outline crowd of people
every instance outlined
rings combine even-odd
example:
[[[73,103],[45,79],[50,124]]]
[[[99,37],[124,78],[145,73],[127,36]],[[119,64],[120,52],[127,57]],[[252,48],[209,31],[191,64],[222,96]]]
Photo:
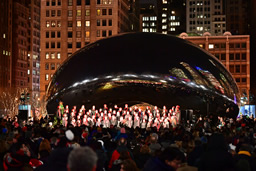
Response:
[[[65,111],[58,110],[57,114],[62,123],[58,122],[51,124],[48,120],[21,122],[19,120],[6,117],[0,119],[0,126],[1,130],[0,139],[0,161],[2,164],[0,170],[26,170],[49,171],[53,170],[68,171],[94,171],[118,170],[127,171],[172,171],[176,170],[181,171],[191,171],[195,170],[204,171],[243,171],[248,170],[252,171],[256,170],[256,157],[255,153],[256,137],[256,129],[255,120],[252,118],[243,117],[238,120],[224,117],[204,116],[198,116],[192,125],[191,120],[185,122],[180,122],[180,114],[178,105],[170,110],[152,108],[147,108],[143,110],[135,106],[131,109],[125,106],[122,110],[116,107],[110,110],[105,105],[103,109],[97,111],[94,107],[87,111],[82,107],[77,113],[74,107],[69,113],[66,106]],[[143,127],[141,123],[146,115],[148,123],[151,116],[152,125]],[[107,117],[110,124],[101,123],[97,125],[97,119]],[[81,119],[86,116],[93,121],[82,122],[79,126],[79,114]],[[168,118],[169,126],[165,127],[163,123],[165,118]],[[112,123],[111,120],[113,116],[117,117],[119,111],[119,119]],[[69,122],[65,123],[65,118],[68,113],[70,115]],[[176,124],[172,123],[172,116],[176,116]],[[135,124],[136,116],[140,119],[140,124]],[[156,117],[160,124],[153,124]],[[132,115],[132,124],[127,123]],[[121,116],[125,122],[120,121]],[[72,122],[75,117],[77,122]]]

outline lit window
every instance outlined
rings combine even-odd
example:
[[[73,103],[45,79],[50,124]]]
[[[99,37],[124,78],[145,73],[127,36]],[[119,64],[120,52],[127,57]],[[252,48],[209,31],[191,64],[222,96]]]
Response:
[[[101,12],[100,8],[99,10],[98,8],[96,12],[97,16],[100,16]]]
[[[57,27],[61,27],[61,21],[57,21]]]
[[[164,8],[161,10],[166,11],[167,11],[167,8]]]
[[[46,21],[46,27],[50,27],[50,21]]]
[[[167,0],[162,0],[163,5],[164,4],[167,4]]]
[[[150,28],[149,32],[156,32],[156,29],[154,28]]]
[[[169,29],[171,30],[169,31],[175,31],[175,28],[173,27]]]
[[[46,53],[45,58],[48,59],[49,59],[49,53]]]
[[[4,40],[6,37],[6,35],[4,33],[3,36]]]
[[[48,81],[49,79],[49,74],[46,74],[45,76],[45,80]]]
[[[151,22],[150,25],[151,26],[156,26],[156,23],[155,22]]]
[[[86,31],[85,37],[88,38],[90,37],[90,32],[88,31]]]
[[[28,69],[27,74],[30,75],[30,70],[29,71]]]
[[[149,29],[147,28],[143,28],[142,32],[149,32]]]
[[[162,17],[167,17],[167,15],[168,14],[164,13],[163,12]]]
[[[170,16],[170,20],[175,20],[175,16]]]
[[[143,21],[149,21],[149,17],[143,17]]]
[[[85,24],[86,27],[90,27],[90,21],[86,21]]]
[[[155,21],[156,20],[156,16],[151,16],[150,19],[151,21]]]
[[[3,55],[5,55],[5,50],[3,50]]]
[[[51,53],[51,59],[55,59],[55,53]]]
[[[162,31],[162,34],[167,34],[167,31]]]
[[[171,11],[172,14],[175,14],[175,11]]]
[[[59,51],[57,54],[57,59],[60,59],[61,57],[61,55]]]
[[[90,16],[90,10],[89,9],[85,11],[85,15],[88,16]]]
[[[81,27],[81,21],[79,21],[81,20],[77,21],[77,27]]]
[[[203,27],[197,27],[197,31],[203,31]]]
[[[55,21],[52,21],[51,24],[52,27],[55,27],[56,23]]]
[[[214,48],[214,44],[209,44],[209,49],[213,49]]]
[[[166,23],[167,21],[167,19],[162,19],[162,23]]]
[[[77,10],[77,16],[81,16],[81,10]]]
[[[167,29],[167,25],[162,25],[162,29]]]

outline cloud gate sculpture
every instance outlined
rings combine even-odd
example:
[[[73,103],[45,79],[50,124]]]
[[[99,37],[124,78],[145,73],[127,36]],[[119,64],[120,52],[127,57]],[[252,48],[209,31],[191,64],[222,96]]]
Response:
[[[232,76],[218,60],[208,52],[185,40],[172,36],[154,33],[127,33],[100,40],[86,46],[75,53],[63,63],[53,76],[47,91],[47,109],[49,113],[55,113],[59,102],[62,101],[64,105],[77,106],[85,105],[87,109],[94,105],[99,109],[105,104],[112,107],[116,104],[120,106],[127,104],[132,105],[144,103],[160,107],[165,105],[168,109],[175,105],[180,105],[182,110],[191,109],[196,113],[201,114],[230,115],[234,116],[238,114],[238,109],[239,91],[235,82]]]

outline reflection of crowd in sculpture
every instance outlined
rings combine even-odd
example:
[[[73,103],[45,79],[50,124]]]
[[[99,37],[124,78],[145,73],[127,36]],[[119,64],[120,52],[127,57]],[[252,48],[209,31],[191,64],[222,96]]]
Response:
[[[124,108],[118,107],[116,104],[113,109],[109,108],[105,104],[103,109],[96,110],[94,105],[93,107],[87,111],[83,105],[78,111],[75,105],[70,112],[68,106],[62,111],[60,106],[57,113],[59,118],[62,118],[62,123],[66,128],[69,123],[75,126],[79,126],[83,125],[88,126],[101,126],[104,128],[110,128],[110,126],[115,126],[119,127],[122,126],[126,126],[130,128],[134,128],[139,127],[143,129],[150,127],[157,127],[158,130],[161,127],[165,128],[169,128],[170,126],[175,127],[179,123],[180,119],[180,110],[178,105],[171,108],[173,109],[166,109],[166,106],[163,106],[163,109],[159,109],[156,105],[152,110],[148,105],[144,111],[139,107],[136,106],[130,107],[126,104]]]

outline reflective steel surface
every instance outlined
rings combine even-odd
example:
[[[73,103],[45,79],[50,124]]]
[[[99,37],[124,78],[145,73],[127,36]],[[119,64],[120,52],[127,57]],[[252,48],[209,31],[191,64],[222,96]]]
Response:
[[[231,75],[217,59],[209,53],[202,49],[185,40],[172,36],[154,33],[128,33],[100,40],[85,47],[74,54],[57,70],[50,83],[47,92],[48,102],[47,106],[48,112],[53,113],[56,111],[59,101],[63,101],[64,105],[74,105],[79,106],[83,104],[88,108],[95,104],[98,109],[106,103],[108,106],[130,104],[147,103],[161,107],[164,105],[171,107],[175,105],[180,105],[182,109],[194,109],[194,112],[204,114],[208,113],[213,114],[221,114],[236,115],[238,112],[237,100],[239,99],[239,92],[236,84]]]

